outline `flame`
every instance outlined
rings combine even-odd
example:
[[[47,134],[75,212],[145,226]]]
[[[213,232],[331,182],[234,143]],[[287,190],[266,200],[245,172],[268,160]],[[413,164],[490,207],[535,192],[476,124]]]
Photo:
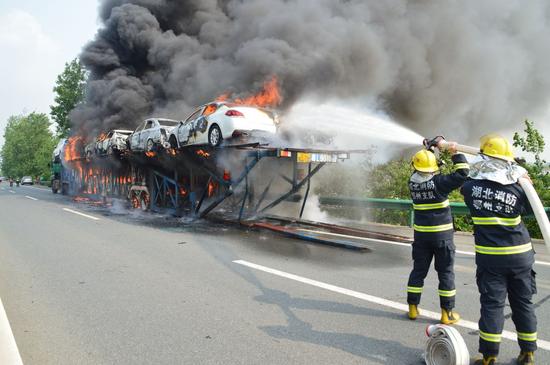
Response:
[[[278,80],[277,76],[272,76],[270,80],[264,82],[263,89],[258,93],[254,95],[244,98],[238,98],[233,101],[233,103],[243,105],[262,107],[277,107],[282,101],[282,97],[279,89]],[[219,102],[224,102],[230,100],[230,93],[224,93],[215,100]]]
[[[150,158],[155,157],[156,155],[156,153],[151,151],[149,152],[145,152],[145,155]]]
[[[208,197],[212,197],[214,195],[215,191],[217,188],[218,187],[216,182],[212,181],[211,180],[208,184]]]
[[[185,196],[187,195],[187,191],[182,187],[180,185],[179,190],[180,197],[181,196]]]
[[[199,156],[206,158],[210,157],[210,154],[207,152],[201,149],[200,149],[198,150],[197,150],[196,154]]]
[[[106,133],[102,133],[97,137],[97,141],[103,141],[107,138],[107,134]]]
[[[168,154],[172,156],[176,156],[177,154],[177,150],[173,148],[171,148],[167,150]]]
[[[67,161],[72,161],[82,157],[78,147],[82,147],[83,139],[83,137],[79,136],[74,136],[69,138],[66,144],[64,151],[64,160]]]
[[[217,97],[215,101],[218,102],[224,102],[228,101],[231,95],[230,93],[225,93]]]

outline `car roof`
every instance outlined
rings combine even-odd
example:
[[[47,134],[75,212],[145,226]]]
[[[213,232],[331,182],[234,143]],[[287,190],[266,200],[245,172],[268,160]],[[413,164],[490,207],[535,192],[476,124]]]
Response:
[[[130,130],[116,129],[114,130],[112,130],[112,132],[125,133],[131,133],[134,131]]]

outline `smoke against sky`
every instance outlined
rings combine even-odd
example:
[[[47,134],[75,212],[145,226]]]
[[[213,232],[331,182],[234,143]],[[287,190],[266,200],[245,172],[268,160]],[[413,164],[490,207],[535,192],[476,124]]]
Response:
[[[302,98],[353,100],[382,111],[414,130],[426,135],[450,133],[457,138],[472,138],[491,131],[515,128],[526,117],[537,118],[547,113],[550,93],[550,68],[546,65],[550,52],[550,3],[544,0],[523,1],[517,0],[470,0],[441,2],[421,0],[179,0],[103,0],[99,14],[104,26],[82,52],[81,60],[91,72],[86,102],[71,115],[78,129],[86,133],[118,127],[133,127],[144,117],[154,114],[181,119],[195,106],[206,102],[227,91],[242,95],[257,91],[273,74],[279,78],[284,100],[282,108],[287,109]]]

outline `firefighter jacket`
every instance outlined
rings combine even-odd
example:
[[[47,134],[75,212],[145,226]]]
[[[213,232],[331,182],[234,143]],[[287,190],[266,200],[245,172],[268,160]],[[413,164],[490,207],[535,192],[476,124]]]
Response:
[[[446,175],[440,174],[435,175],[416,172],[412,175],[409,181],[409,186],[411,197],[413,201],[414,217],[414,235],[415,241],[428,241],[452,239],[454,230],[453,221],[448,196],[453,190],[458,188],[467,180],[469,168],[467,161],[464,155],[460,154],[456,154],[452,156],[454,172]]]
[[[466,204],[469,208],[474,226],[476,264],[487,267],[519,267],[532,265],[534,261],[534,253],[529,234],[522,220],[521,214],[531,214],[532,210],[524,191],[518,183],[503,185],[497,182],[488,180],[468,180],[461,189]]]

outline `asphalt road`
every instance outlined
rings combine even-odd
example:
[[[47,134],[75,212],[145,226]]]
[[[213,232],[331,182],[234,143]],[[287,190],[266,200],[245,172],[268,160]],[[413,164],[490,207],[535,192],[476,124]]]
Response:
[[[297,241],[262,232],[249,232],[207,223],[189,225],[170,217],[125,211],[121,205],[106,209],[78,203],[40,188],[30,187],[10,188],[3,182],[0,187],[0,295],[24,364],[421,364],[425,325],[436,321],[425,318],[410,322],[394,304],[405,303],[405,286],[411,263],[409,247],[369,241],[370,251],[360,253]],[[457,254],[457,308],[465,320],[477,322],[479,311],[474,259],[471,255]],[[540,339],[550,340],[550,266],[544,246],[539,249],[537,309]],[[438,312],[436,275],[432,272],[426,283],[422,305],[427,310]],[[511,363],[519,351],[514,340],[504,339],[501,348],[501,363]],[[477,352],[477,331],[458,326],[473,356]],[[550,364],[550,343],[537,352],[538,364]],[[505,329],[514,332],[513,323],[508,318]],[[473,248],[461,245],[458,250],[471,252]]]

